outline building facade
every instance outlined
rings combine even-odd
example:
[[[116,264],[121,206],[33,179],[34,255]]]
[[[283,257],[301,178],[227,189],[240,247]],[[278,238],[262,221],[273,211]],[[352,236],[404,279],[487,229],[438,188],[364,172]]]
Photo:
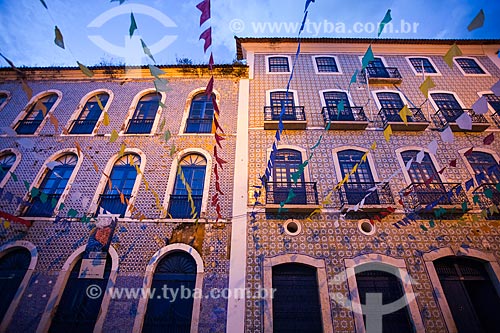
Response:
[[[173,289],[182,286],[190,292],[226,288],[228,281],[237,121],[239,83],[248,74],[245,66],[221,65],[210,71],[204,66],[164,66],[161,78],[167,80],[166,89],[156,90],[148,68],[93,68],[95,76],[90,79],[76,68],[32,68],[24,70],[22,76],[10,69],[2,69],[0,83],[2,135],[0,140],[1,190],[1,210],[2,214],[0,255],[2,302],[2,332],[135,331],[159,331],[168,326],[177,331],[221,332],[225,330],[227,301],[223,298],[174,298],[170,291],[157,290],[154,297],[114,295],[104,292],[110,288],[142,288],[151,292],[165,285]],[[101,278],[86,278],[82,271],[90,233],[98,243],[105,243],[110,233],[110,228],[99,228],[102,217],[110,214],[117,219]],[[225,132],[215,156],[212,125],[217,105],[220,126]],[[204,93],[211,75],[216,76],[212,95],[216,102]],[[216,182],[223,194],[218,195],[221,216],[219,220],[213,197],[216,193]],[[215,177],[213,170],[217,157],[227,162]],[[30,88],[33,96],[26,98]]]
[[[490,89],[500,79],[499,41],[456,41],[462,54],[453,58],[451,69],[443,58],[455,41],[422,40],[302,39],[298,54],[296,38],[236,38],[238,57],[246,60],[249,67],[248,144],[249,195],[246,234],[246,287],[255,290],[263,286],[276,288],[273,299],[246,299],[244,331],[249,332],[284,332],[294,330],[312,332],[362,332],[382,326],[384,332],[494,332],[495,314],[500,310],[498,209],[499,199],[499,98]],[[483,95],[488,109],[474,113],[473,105]],[[429,77],[433,82],[427,99],[420,87]],[[370,45],[375,57],[365,66],[361,65]],[[465,125],[463,119],[471,119],[471,124]]]

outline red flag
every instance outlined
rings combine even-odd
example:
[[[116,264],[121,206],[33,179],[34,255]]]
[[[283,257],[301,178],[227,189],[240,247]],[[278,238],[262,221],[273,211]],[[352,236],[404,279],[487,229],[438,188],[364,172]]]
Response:
[[[444,167],[439,171],[437,172],[440,174],[442,174],[446,168],[446,166]]]
[[[468,156],[472,154],[473,150],[473,147],[472,147],[464,153],[464,156]]]
[[[195,6],[201,11],[200,22],[200,26],[210,18],[210,0],[204,0],[197,5]]]
[[[212,95],[214,83],[214,77],[212,76],[209,81],[205,90],[205,95],[210,96]]]
[[[211,46],[212,42],[211,29],[211,27],[209,27],[201,34],[199,40],[203,39],[205,40],[204,47],[204,51],[206,54],[207,49]]]
[[[490,145],[494,140],[494,134],[492,133],[490,134],[484,138],[483,143],[486,145]]]
[[[214,152],[215,158],[217,162],[217,163],[223,170],[222,165],[223,164],[227,163],[228,162],[218,157],[217,153],[217,149],[215,145],[214,147]]]
[[[434,177],[432,175],[431,177],[426,180],[425,180],[424,184],[427,185],[428,185],[433,181]]]
[[[454,167],[456,167],[457,163],[457,160],[455,159],[453,160],[451,160],[449,164],[449,166]]]
[[[397,210],[393,207],[388,207],[385,209],[391,213],[395,212]]]
[[[218,193],[215,193],[212,197],[212,206],[215,206],[218,201]]]
[[[222,149],[222,147],[220,141],[225,140],[225,138],[221,136],[216,133],[215,132],[215,137],[217,145]]]
[[[217,182],[219,180],[219,176],[217,166],[217,164],[215,164],[214,167],[214,172],[216,179]]]
[[[216,181],[215,183],[216,189],[217,193],[218,191],[221,195],[225,195],[224,194],[220,188],[220,186],[219,182]]]
[[[214,61],[212,52],[211,52],[209,60],[209,69],[212,70],[213,70]]]
[[[212,105],[213,103],[215,113],[218,115],[220,114],[220,112],[217,102],[215,95],[212,95]]]
[[[10,221],[13,222],[20,223],[26,225],[27,227],[31,227],[32,223],[32,222],[7,213],[2,211],[0,211],[0,217]]]
[[[216,128],[220,129],[221,132],[224,133],[224,131],[220,125],[219,124],[216,116],[214,116],[214,121],[216,129],[218,129]]]

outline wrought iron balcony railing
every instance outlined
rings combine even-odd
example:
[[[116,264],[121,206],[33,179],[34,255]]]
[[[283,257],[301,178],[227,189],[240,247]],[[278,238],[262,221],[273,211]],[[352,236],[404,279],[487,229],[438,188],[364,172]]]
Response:
[[[121,199],[119,194],[101,194],[99,198],[98,209],[96,213],[97,215],[101,208],[108,212],[112,214],[120,214],[120,217],[124,217],[125,213],[127,209],[127,205],[126,200],[130,200],[131,196],[130,194],[124,195],[124,202],[122,203]]]
[[[154,119],[130,119],[128,128],[126,132],[128,134],[149,134],[151,131],[154,121]]]
[[[461,108],[457,109],[440,109],[432,116],[432,120],[435,126],[439,129],[443,129],[449,124],[452,130],[457,131],[463,131],[456,123],[457,118],[459,118],[464,112],[468,113],[472,120],[472,127],[471,131],[483,131],[489,127],[490,125],[487,119],[483,115],[475,114],[472,109],[464,109]]]
[[[23,215],[30,217],[52,217],[55,207],[60,198],[61,194],[48,194],[46,198],[45,202],[42,202],[40,195],[36,197],[31,199],[30,204]]]
[[[387,205],[394,204],[394,200],[388,182],[381,183],[371,182],[353,182],[349,181],[340,188],[339,193],[341,208],[343,208],[348,205],[358,205],[364,198],[364,205]]]
[[[496,206],[500,205],[500,192],[498,186],[492,183],[484,183],[474,189],[472,193],[473,197],[478,196],[474,201],[478,204],[481,209],[487,209],[493,205],[497,205]]]
[[[40,125],[42,121],[43,120],[26,120],[26,119],[18,122],[18,124],[15,130],[18,134],[34,134]]]
[[[72,125],[70,132],[70,134],[91,134],[93,131],[98,120],[99,119],[84,119],[82,120],[73,120]]]
[[[442,183],[438,182],[432,183],[418,182],[414,182],[400,192],[400,196],[404,206],[409,210],[419,210],[430,211],[441,206],[453,206],[461,209],[463,202],[468,202],[466,192],[460,183]]]
[[[401,81],[402,77],[398,69],[394,67],[374,66],[369,66],[365,68],[365,70],[361,73],[366,74],[366,75],[369,80],[384,80]]]
[[[173,218],[192,218],[191,210],[192,210],[188,197],[187,193],[186,195],[171,195],[169,203],[168,214]],[[199,217],[201,210],[202,199],[202,195],[192,195],[193,202],[196,209],[197,217]]]
[[[266,182],[266,204],[273,205],[279,205],[282,201],[289,205],[318,205],[318,197],[316,185],[316,182]]]
[[[428,126],[429,122],[425,117],[421,109],[419,108],[408,108],[412,114],[411,116],[407,115],[407,124],[404,124],[404,122],[400,115],[401,108],[381,108],[378,114],[382,120],[384,127],[391,123],[392,130],[424,130]]]
[[[364,112],[363,107],[357,107],[345,106],[343,110],[339,112],[337,106],[326,106],[328,107],[323,107],[321,112],[326,126],[329,121],[336,122],[352,122],[357,121],[364,122],[368,122],[368,118]]]
[[[304,106],[284,106],[285,111],[282,116],[282,121],[306,121],[305,115]],[[277,121],[280,119],[280,115],[282,111],[282,106],[264,106],[264,121]]]
[[[212,131],[212,127],[213,119],[211,118],[188,118],[186,124],[186,133],[211,133]]]

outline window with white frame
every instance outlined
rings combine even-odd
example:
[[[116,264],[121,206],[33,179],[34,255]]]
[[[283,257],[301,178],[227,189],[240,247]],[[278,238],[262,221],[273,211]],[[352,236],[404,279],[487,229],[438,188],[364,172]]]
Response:
[[[3,320],[11,304],[19,290],[18,290],[31,263],[31,254],[29,250],[25,248],[15,248],[15,249],[6,253],[0,253],[0,280],[2,281],[0,285],[0,291],[2,296],[0,299],[0,320]]]
[[[76,119],[72,121],[71,127],[69,133],[72,134],[91,134],[94,130],[103,110],[108,102],[109,96],[107,93],[100,93],[95,95],[88,99],[80,113]]]
[[[128,134],[150,134],[158,112],[159,104],[161,100],[161,93],[150,93],[144,96],[142,96],[136,106],[134,113],[127,126],[125,133]]]
[[[494,111],[493,113],[496,115],[500,115],[500,96],[497,96],[491,93],[492,94],[485,94],[483,95],[486,99],[488,103]]]
[[[15,154],[10,152],[7,152],[0,155],[0,184],[5,179],[11,170],[15,163],[17,158]]]
[[[286,73],[290,72],[289,58],[285,56],[274,56],[266,58],[268,59],[268,72],[273,73]]]
[[[339,68],[335,57],[331,56],[315,56],[314,58],[314,62],[317,73],[340,73]]]
[[[43,120],[58,99],[58,95],[54,93],[51,93],[39,99],[35,102],[33,104],[25,115],[22,119],[18,121],[14,128],[17,134],[34,134],[37,130],[41,124]]]
[[[185,133],[212,133],[212,128],[214,113],[214,109],[213,100],[215,97],[215,95],[209,96],[203,92],[196,95],[192,98],[188,117],[186,121],[186,126]]]
[[[437,70],[432,63],[429,58],[423,57],[409,57],[408,60],[412,66],[414,71],[415,72],[421,74],[421,73],[430,74],[437,74],[438,72]]]
[[[483,75],[487,74],[483,67],[481,66],[477,60],[473,58],[464,57],[460,57],[458,58],[454,58],[455,61],[465,75]]]

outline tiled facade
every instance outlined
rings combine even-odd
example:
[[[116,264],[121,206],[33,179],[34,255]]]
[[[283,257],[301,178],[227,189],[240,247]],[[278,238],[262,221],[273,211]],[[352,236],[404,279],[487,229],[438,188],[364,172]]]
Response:
[[[89,79],[76,69],[39,69],[26,72],[27,83],[35,95],[48,89],[61,91],[62,97],[52,114],[59,121],[57,132],[52,122],[47,121],[38,135],[25,135],[1,134],[0,139],[0,150],[13,149],[20,153],[21,162],[12,171],[18,179],[10,178],[2,189],[1,211],[14,215],[20,214],[20,202],[26,195],[25,181],[31,185],[43,165],[54,153],[79,146],[82,151],[79,158],[84,160],[76,171],[76,176],[56,218],[25,218],[34,222],[30,228],[14,223],[1,223],[0,243],[3,247],[13,244],[18,247],[27,242],[36,248],[36,265],[7,327],[1,329],[10,332],[33,332],[41,328],[42,315],[49,309],[50,315],[54,314],[51,294],[65,262],[85,245],[94,223],[79,221],[84,214],[94,214],[91,204],[109,161],[120,151],[122,144],[126,146],[125,153],[129,151],[139,152],[145,164],[134,204],[136,211],[124,218],[120,218],[111,244],[118,256],[113,263],[119,265],[114,287],[142,288],[148,264],[158,250],[183,244],[192,252],[198,253],[202,259],[202,286],[204,290],[227,287],[229,271],[229,260],[236,133],[236,124],[239,80],[246,75],[246,67],[223,66],[214,68],[215,80],[214,92],[217,96],[220,110],[220,125],[226,134],[217,155],[228,162],[223,170],[219,170],[221,190],[225,193],[219,197],[223,219],[215,221],[217,214],[211,202],[215,191],[215,178],[212,170],[206,170],[206,177],[210,177],[210,185],[206,195],[207,209],[199,220],[165,218],[157,206],[153,191],[157,192],[161,205],[165,205],[168,184],[174,160],[189,152],[204,152],[214,168],[214,134],[182,134],[181,121],[189,110],[193,92],[203,92],[210,77],[208,70],[200,66],[177,67],[165,67],[168,88],[155,133],[150,135],[120,135],[115,142],[109,142],[112,130],[121,131],[135,95],[147,89],[154,91],[153,79],[147,69],[132,69],[132,74],[119,69],[94,69],[97,77]],[[110,122],[106,127],[99,120],[97,135],[65,135],[61,132],[77,109],[83,96],[95,90],[110,90],[113,95],[106,106]],[[9,127],[27,106],[27,97],[12,70],[4,69],[1,73],[0,91],[7,92],[10,97],[0,112],[2,127]],[[110,301],[101,331],[132,332],[139,300],[116,299]],[[202,332],[220,332],[225,330],[227,300],[206,298],[201,301],[198,330]],[[76,218],[67,218],[71,209],[78,211]],[[166,142],[164,132],[171,131],[171,138]]]
[[[484,48],[462,42],[458,44],[465,56],[472,56],[483,65],[490,75],[476,76],[464,76],[455,63],[451,70],[442,57],[454,42],[410,41],[376,41],[372,46],[375,57],[383,57],[387,67],[397,67],[402,77],[401,83],[366,83],[359,80],[350,87],[351,106],[362,106],[370,122],[365,130],[324,130],[325,124],[321,114],[322,105],[321,92],[327,90],[347,90],[353,73],[361,68],[361,59],[369,45],[368,40],[303,39],[290,86],[297,99],[295,105],[304,106],[307,124],[307,130],[284,130],[277,148],[289,148],[303,151],[302,163],[313,153],[305,170],[305,179],[316,183],[320,203],[333,190],[331,202],[323,205],[321,212],[307,219],[314,206],[306,213],[295,213],[284,204],[282,213],[270,212],[266,207],[266,197],[263,189],[257,189],[265,172],[277,130],[264,129],[264,107],[266,103],[266,93],[274,89],[285,90],[291,73],[265,73],[269,56],[288,56],[293,62],[297,45],[292,39],[272,39],[245,38],[236,40],[239,55],[246,59],[250,68],[249,139],[249,209],[250,213],[247,229],[247,287],[255,289],[266,284],[266,260],[285,258],[283,262],[293,262],[301,255],[323,261],[328,281],[317,281],[327,284],[332,322],[322,325],[325,332],[331,328],[336,332],[357,332],[364,328],[355,326],[354,314],[349,306],[343,307],[339,305],[337,294],[347,298],[354,297],[345,278],[349,260],[356,262],[368,257],[384,262],[390,259],[403,259],[404,268],[413,280],[412,289],[416,296],[413,318],[417,332],[452,332],[453,328],[447,325],[424,259],[435,253],[461,253],[472,256],[475,250],[486,253],[497,266],[500,259],[500,237],[497,220],[480,217],[481,208],[476,204],[472,205],[472,190],[467,193],[471,209],[465,214],[448,214],[442,218],[436,218],[432,213],[417,215],[416,219],[406,226],[395,224],[409,214],[399,202],[401,190],[407,186],[396,151],[407,148],[421,150],[434,140],[439,143],[435,157],[437,170],[447,167],[442,175],[444,180],[463,184],[473,176],[467,168],[463,153],[472,147],[485,149],[499,159],[500,144],[497,138],[499,129],[490,109],[486,115],[490,126],[484,133],[454,132],[454,143],[444,143],[429,116],[437,112],[419,89],[423,81],[422,75],[416,75],[405,58],[409,56],[429,56],[441,75],[431,76],[436,86],[429,91],[454,91],[468,109],[479,97],[478,92],[487,92],[500,78],[500,60],[494,53],[498,48],[498,42],[486,42]],[[379,181],[389,180],[393,202],[378,208],[393,207],[396,211],[378,221],[373,217],[380,213],[364,210],[350,211],[343,219],[338,191],[333,188],[342,180],[334,152],[347,148],[369,151],[372,172],[376,174]],[[430,123],[425,131],[393,131],[390,142],[386,142],[372,91],[401,91],[408,102],[420,108]],[[268,332],[271,314],[268,303],[256,300],[246,300],[245,332]],[[341,73],[321,74],[315,73],[313,56],[335,56]],[[357,228],[360,219],[374,219],[375,231],[373,235],[365,235]],[[296,219],[301,225],[301,232],[292,236],[283,228],[289,219]],[[496,138],[491,145],[483,145],[483,139],[492,132]],[[263,192],[257,200],[264,205],[255,206],[254,190]],[[449,162],[456,159],[457,167],[450,167]],[[430,218],[435,220],[433,227],[429,227]],[[493,280],[498,289],[498,275]],[[312,150],[321,137],[321,144]],[[375,141],[376,150],[369,149]],[[420,225],[427,226],[425,232]]]

